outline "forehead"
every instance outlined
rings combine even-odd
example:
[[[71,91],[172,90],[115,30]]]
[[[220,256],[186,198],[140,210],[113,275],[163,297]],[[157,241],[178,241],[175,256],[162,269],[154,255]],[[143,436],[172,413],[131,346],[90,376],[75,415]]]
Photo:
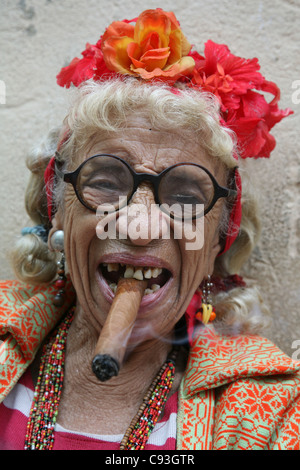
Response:
[[[96,133],[79,157],[81,163],[92,155],[104,153],[112,154],[123,158],[137,171],[146,171],[157,173],[172,165],[182,162],[188,162],[197,163],[204,166],[217,176],[223,166],[221,162],[212,157],[205,152],[199,140],[192,131],[180,129],[158,129],[153,127],[147,117],[134,115],[127,118],[126,127],[114,132],[100,131]]]

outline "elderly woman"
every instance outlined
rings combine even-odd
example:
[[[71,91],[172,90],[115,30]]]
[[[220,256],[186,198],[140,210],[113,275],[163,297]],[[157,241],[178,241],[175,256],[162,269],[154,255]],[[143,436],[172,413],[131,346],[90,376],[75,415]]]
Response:
[[[293,361],[258,333],[266,323],[265,308],[255,287],[248,287],[237,274],[256,243],[259,230],[256,204],[242,164],[242,158],[268,156],[276,144],[268,130],[291,112],[278,109],[279,90],[259,73],[257,59],[247,60],[234,56],[227,47],[207,41],[204,57],[192,50],[173,14],[159,9],[145,11],[136,20],[112,23],[95,46],[88,45],[81,59],[74,59],[57,77],[61,86],[75,85],[73,104],[64,122],[30,158],[28,164],[32,174],[26,197],[26,208],[36,226],[25,229],[14,253],[14,264],[21,282],[2,282],[1,287],[1,363],[0,448],[5,449],[284,449],[299,449],[300,407],[299,363]],[[269,104],[260,91],[273,93],[274,98]]]

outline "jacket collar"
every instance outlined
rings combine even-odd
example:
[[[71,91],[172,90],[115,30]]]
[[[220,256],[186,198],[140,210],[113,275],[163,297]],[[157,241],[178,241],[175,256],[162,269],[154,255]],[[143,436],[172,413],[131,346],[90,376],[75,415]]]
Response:
[[[69,309],[75,303],[75,294],[69,279],[66,285],[66,299],[63,307],[58,308],[53,305],[53,299],[58,290],[53,284],[49,286],[33,286],[24,284],[17,281],[12,281],[0,282],[0,335],[2,342],[0,342],[0,403],[10,391],[33,360],[41,344],[50,331],[52,330],[60,319]]]
[[[183,394],[185,398],[189,398],[201,391],[210,389],[224,385],[243,378],[250,377],[268,376],[280,374],[296,374],[300,369],[300,362],[291,359],[269,340],[259,336],[254,336],[241,335],[234,337],[222,336],[217,334],[213,326],[209,325],[198,330],[192,345],[186,370],[183,380],[182,387]]]

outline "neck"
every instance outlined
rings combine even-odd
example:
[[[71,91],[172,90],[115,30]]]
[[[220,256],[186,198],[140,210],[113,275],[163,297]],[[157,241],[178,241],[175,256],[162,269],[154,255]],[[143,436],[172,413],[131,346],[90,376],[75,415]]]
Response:
[[[99,333],[86,321],[84,316],[76,313],[69,331],[67,343],[64,386],[61,402],[59,409],[58,422],[67,429],[102,434],[117,434],[125,432],[126,428],[139,407],[152,381],[165,361],[171,349],[171,343],[155,339],[143,343],[130,352],[120,370],[119,374],[106,382],[100,382],[93,373],[91,365]],[[114,419],[118,415],[118,420]]]

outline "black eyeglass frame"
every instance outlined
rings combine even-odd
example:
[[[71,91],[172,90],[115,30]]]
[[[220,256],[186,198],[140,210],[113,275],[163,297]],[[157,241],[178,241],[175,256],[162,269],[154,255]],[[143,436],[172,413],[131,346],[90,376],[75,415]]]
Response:
[[[88,209],[96,213],[97,209],[87,204],[85,200],[82,198],[78,189],[77,182],[78,176],[83,166],[92,159],[99,157],[111,157],[123,163],[127,167],[133,178],[133,188],[130,196],[128,199],[127,204],[129,203],[140,184],[145,181],[149,182],[153,185],[155,202],[161,207],[163,207],[159,198],[159,187],[163,176],[172,169],[179,166],[192,165],[201,168],[210,178],[213,184],[214,192],[214,196],[209,206],[205,209],[203,214],[197,214],[190,219],[195,219],[202,215],[206,215],[214,206],[218,199],[223,198],[235,198],[237,195],[237,190],[220,186],[212,174],[204,167],[198,164],[189,162],[181,162],[173,165],[165,169],[157,175],[146,173],[136,173],[129,164],[124,160],[122,158],[115,155],[107,154],[97,154],[90,157],[79,165],[77,169],[72,172],[65,173],[58,168],[59,160],[55,160],[55,174],[66,183],[72,184],[76,195],[79,201]],[[58,151],[56,153],[55,157],[59,157]],[[168,213],[168,215],[172,218],[172,214]],[[119,207],[116,212],[121,208]]]

